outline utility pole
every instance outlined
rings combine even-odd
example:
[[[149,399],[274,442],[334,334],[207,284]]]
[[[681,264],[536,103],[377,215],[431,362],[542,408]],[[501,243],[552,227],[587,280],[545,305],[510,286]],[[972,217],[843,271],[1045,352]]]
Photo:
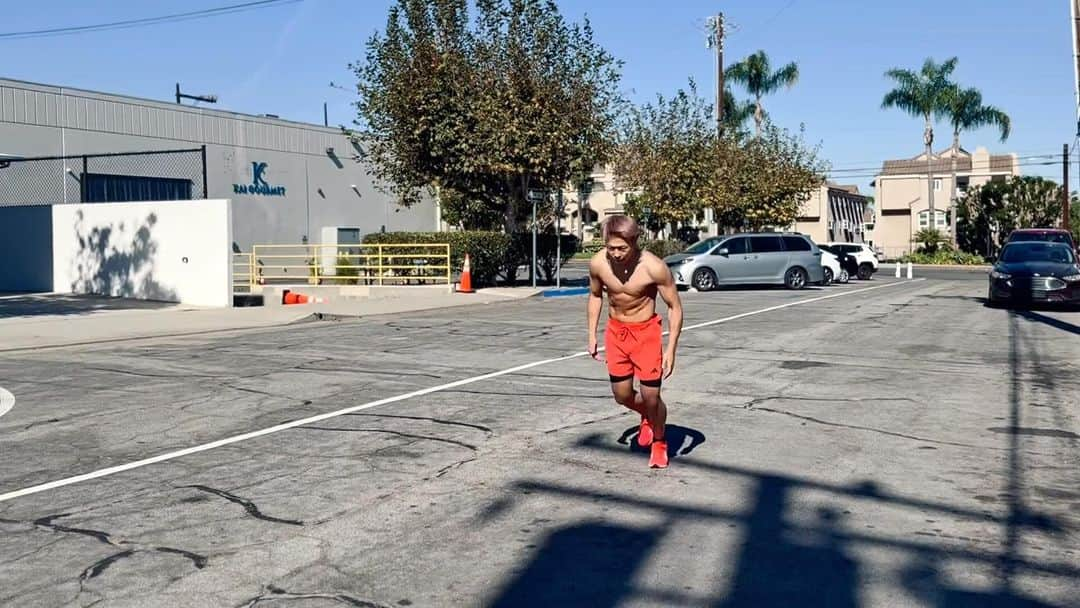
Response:
[[[1069,170],[1069,144],[1063,144],[1063,177],[1062,200],[1062,208],[1063,212],[1062,225],[1065,230],[1070,231],[1070,203]]]
[[[181,93],[180,83],[176,83],[175,91],[176,103],[180,104],[182,99],[190,99],[196,101],[200,101],[208,103],[216,103],[217,99],[216,95],[192,95]]]
[[[719,13],[717,16],[709,18],[708,23],[713,28],[708,37],[707,47],[716,49],[717,69],[716,109],[717,123],[717,133],[721,135],[723,130],[724,110],[723,98],[724,90],[723,40],[724,34],[724,20],[723,13]]]

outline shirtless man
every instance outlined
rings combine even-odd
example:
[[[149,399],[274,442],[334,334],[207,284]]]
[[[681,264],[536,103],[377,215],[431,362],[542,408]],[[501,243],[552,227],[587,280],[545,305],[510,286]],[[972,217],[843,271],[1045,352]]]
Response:
[[[683,321],[681,302],[671,272],[661,259],[638,247],[639,228],[634,220],[626,216],[614,216],[605,221],[602,234],[606,248],[598,253],[590,261],[590,294],[587,305],[589,354],[598,359],[597,329],[605,290],[608,294],[609,313],[604,342],[612,391],[616,402],[642,415],[637,442],[642,447],[651,446],[650,467],[665,468],[668,464],[667,444],[665,440],[666,406],[660,396],[661,383],[674,371],[676,348]],[[666,350],[662,348],[662,321],[655,311],[658,291],[668,308],[669,337]],[[633,389],[636,376],[640,385],[640,394]]]

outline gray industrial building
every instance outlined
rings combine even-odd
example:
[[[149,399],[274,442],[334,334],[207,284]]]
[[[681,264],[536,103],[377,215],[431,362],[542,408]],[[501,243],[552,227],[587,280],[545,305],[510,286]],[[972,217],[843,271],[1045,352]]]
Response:
[[[378,190],[368,166],[356,160],[358,149],[340,129],[279,119],[89,91],[0,79],[0,205],[39,205],[101,201],[119,197],[129,199],[209,198],[231,199],[234,247],[246,252],[255,244],[319,243],[337,227],[345,228],[340,234],[404,230],[431,231],[440,225],[437,206],[430,201],[407,209],[399,207],[392,197]],[[179,150],[160,154],[127,154]]]

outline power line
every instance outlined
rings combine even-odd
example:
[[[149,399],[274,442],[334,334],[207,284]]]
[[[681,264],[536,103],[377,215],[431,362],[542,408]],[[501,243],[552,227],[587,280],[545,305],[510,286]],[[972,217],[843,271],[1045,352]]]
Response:
[[[260,0],[232,5],[217,8],[144,18],[79,26],[9,32],[0,33],[0,39],[11,40],[50,37],[137,27],[197,19],[298,3],[305,0]]]
[[[864,173],[874,171],[880,172],[883,166],[883,162],[866,161],[862,166],[829,169],[831,173]],[[1021,156],[1017,156],[1017,161],[1052,160],[1062,158],[1062,152],[1057,153],[1051,153]],[[910,162],[916,173],[919,169],[924,167],[926,161],[918,160],[903,162]],[[1025,165],[1025,162],[1020,162],[1021,167]],[[949,160],[947,158],[939,160]]]
[[[872,172],[852,173],[847,173],[837,174],[832,171],[823,172],[827,175],[839,179],[849,180],[867,178],[875,178],[883,176],[880,169],[876,169]],[[1051,166],[1056,167],[1060,166],[1060,160],[1063,155],[1059,152],[1057,160],[1052,160],[1037,162],[1027,162],[1017,163],[1016,167],[1047,167]],[[921,174],[916,168],[910,175],[914,176],[925,174],[925,168]],[[934,173],[938,177],[944,176],[947,177],[951,174],[947,171],[943,174]],[[896,177],[902,177],[909,174],[897,174]]]

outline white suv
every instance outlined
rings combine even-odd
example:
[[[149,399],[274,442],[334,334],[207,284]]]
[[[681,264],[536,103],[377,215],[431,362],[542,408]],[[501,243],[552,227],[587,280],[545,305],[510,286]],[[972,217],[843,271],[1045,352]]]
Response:
[[[879,264],[876,254],[869,246],[859,243],[852,243],[830,242],[824,244],[831,248],[842,253],[846,253],[854,257],[858,264],[858,270],[857,277],[861,280],[869,280],[873,274],[877,272]]]

